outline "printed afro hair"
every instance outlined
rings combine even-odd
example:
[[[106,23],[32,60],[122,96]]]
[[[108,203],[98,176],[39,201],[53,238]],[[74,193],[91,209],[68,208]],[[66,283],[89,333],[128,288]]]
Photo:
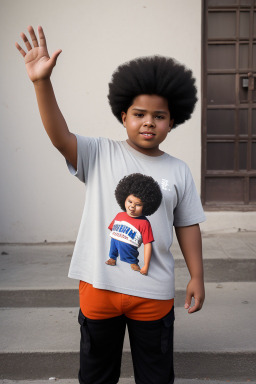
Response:
[[[195,84],[195,80],[192,75],[192,71],[172,58],[160,56],[150,56],[135,59],[119,66],[113,74],[109,87],[109,91],[108,98],[111,109],[118,121],[122,123],[121,112],[127,112],[128,108],[133,104],[133,100],[139,95],[146,94],[151,95],[153,94],[161,96],[167,99],[171,118],[175,120],[173,128],[189,119],[194,109],[197,99],[196,95],[197,91]]]
[[[143,209],[142,213],[146,216],[152,215],[159,207],[161,203],[162,197],[162,193],[160,188],[158,184],[152,177],[140,174],[141,173],[136,173],[126,176],[120,180],[116,188],[115,192],[115,196],[118,203],[122,210],[125,211],[125,201],[129,195],[133,195],[141,200],[143,204]]]

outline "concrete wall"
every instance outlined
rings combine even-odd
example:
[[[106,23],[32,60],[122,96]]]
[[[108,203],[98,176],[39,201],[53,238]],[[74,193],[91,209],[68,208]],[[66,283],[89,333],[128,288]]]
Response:
[[[1,145],[0,150],[1,162],[1,205],[0,209],[1,225],[0,242],[18,242],[71,241],[76,238],[84,201],[84,185],[69,175],[63,158],[51,145],[40,120],[33,88],[27,76],[22,58],[14,46],[15,41],[21,42],[19,35],[30,24],[44,26],[50,53],[59,48],[63,50],[53,74],[52,79],[59,104],[71,131],[88,136],[104,136],[116,139],[126,139],[125,131],[112,115],[107,100],[108,85],[112,72],[120,63],[139,56],[160,54],[174,57],[192,69],[196,78],[200,96],[201,83],[201,0],[56,0],[0,0],[1,57],[0,62],[0,102]],[[189,162],[199,192],[200,188],[201,140],[201,100],[191,120],[170,134],[162,149]]]

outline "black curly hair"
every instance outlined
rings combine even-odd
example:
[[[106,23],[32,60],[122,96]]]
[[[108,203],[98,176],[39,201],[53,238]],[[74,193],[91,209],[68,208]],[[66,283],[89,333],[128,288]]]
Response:
[[[195,106],[197,99],[196,95],[197,91],[195,84],[195,79],[192,75],[192,71],[172,58],[161,56],[150,56],[135,59],[119,66],[113,74],[109,87],[109,91],[108,98],[111,109],[118,121],[122,123],[121,112],[126,112],[133,103],[134,98],[140,95],[145,94],[162,96],[167,100],[171,117],[174,121],[173,128],[182,123],[190,118]]]
[[[118,203],[122,210],[125,211],[125,201],[129,195],[133,195],[141,200],[143,204],[143,208],[142,213],[146,216],[152,215],[159,207],[161,203],[162,197],[162,193],[160,188],[158,184],[152,177],[148,176],[139,173],[135,173],[127,176],[120,180],[115,190],[115,196]]]

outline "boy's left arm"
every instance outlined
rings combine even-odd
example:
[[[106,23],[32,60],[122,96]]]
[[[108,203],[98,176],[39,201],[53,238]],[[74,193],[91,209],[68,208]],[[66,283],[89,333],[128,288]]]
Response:
[[[152,243],[146,243],[148,244],[144,244],[144,266],[141,268],[140,273],[144,275],[147,275],[149,267],[151,257],[152,249]]]
[[[187,286],[186,299],[184,308],[188,309],[188,313],[193,313],[200,310],[202,308],[205,296],[204,281],[203,263],[202,256],[202,242],[200,228],[198,224],[190,226],[184,227],[175,227],[176,234],[179,244],[187,265],[191,278]],[[193,306],[190,308],[192,297],[194,297],[195,302]]]

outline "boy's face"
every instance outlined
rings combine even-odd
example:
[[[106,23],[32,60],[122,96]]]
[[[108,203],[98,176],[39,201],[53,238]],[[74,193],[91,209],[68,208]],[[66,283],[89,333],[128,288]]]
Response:
[[[141,200],[133,195],[130,195],[126,198],[125,203],[125,207],[127,214],[131,217],[138,217],[142,215],[143,208],[143,204]]]
[[[122,112],[122,120],[127,132],[128,138],[127,142],[135,149],[144,154],[151,156],[158,156],[163,153],[159,148],[160,143],[164,141],[168,133],[170,132],[173,125],[173,121],[171,118],[167,100],[161,96],[155,95],[139,95],[134,99],[133,103],[126,112]]]

